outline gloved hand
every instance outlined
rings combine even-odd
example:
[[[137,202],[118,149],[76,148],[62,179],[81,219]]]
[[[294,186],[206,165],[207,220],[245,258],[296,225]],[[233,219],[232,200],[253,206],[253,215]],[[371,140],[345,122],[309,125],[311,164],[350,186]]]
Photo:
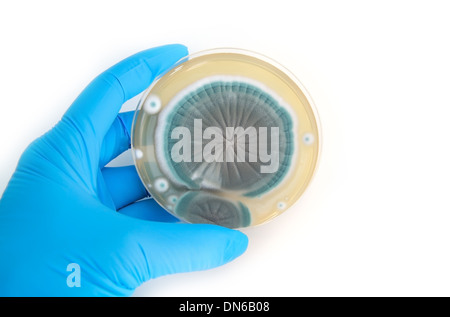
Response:
[[[168,214],[152,199],[142,200],[147,194],[133,166],[105,168],[105,164],[130,147],[130,132],[132,113],[118,113],[123,103],[148,87],[154,78],[169,68],[188,52],[182,45],[169,45],[143,51],[120,62],[93,80],[75,101],[57,124],[48,132],[33,142],[24,152],[0,202],[0,296],[90,296],[129,295],[140,285],[147,280],[168,274],[213,268],[234,259],[245,251],[248,241],[244,233],[212,225],[199,225],[175,223],[176,219]]]

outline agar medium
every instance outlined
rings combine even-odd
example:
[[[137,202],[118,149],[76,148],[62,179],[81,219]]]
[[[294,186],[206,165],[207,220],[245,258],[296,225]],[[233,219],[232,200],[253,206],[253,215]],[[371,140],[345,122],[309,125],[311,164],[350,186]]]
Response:
[[[138,174],[150,194],[162,207],[183,221],[193,223],[210,223],[232,228],[240,228],[261,224],[282,213],[298,200],[309,184],[316,168],[319,152],[319,134],[318,119],[310,99],[298,81],[286,70],[267,58],[248,51],[232,49],[217,49],[191,55],[183,59],[174,67],[156,80],[142,95],[134,119],[132,133],[132,150]]]

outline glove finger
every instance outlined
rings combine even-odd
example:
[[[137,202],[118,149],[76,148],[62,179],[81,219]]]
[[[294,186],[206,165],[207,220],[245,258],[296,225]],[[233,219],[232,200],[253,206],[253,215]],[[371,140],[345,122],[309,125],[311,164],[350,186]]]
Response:
[[[132,259],[135,270],[136,280],[139,285],[150,279],[169,274],[210,269],[224,264],[238,257],[247,249],[248,239],[246,235],[236,230],[209,224],[193,224],[150,222],[146,222],[139,226],[135,226],[130,237],[134,242],[134,248],[128,249],[129,255]]]
[[[122,167],[110,167],[102,169],[102,173],[103,179],[109,194],[117,210],[149,195],[148,194],[140,179],[134,166],[124,166]]]
[[[177,218],[173,216],[165,210],[152,198],[148,198],[136,202],[124,207],[118,210],[120,213],[131,217],[149,221],[166,222],[172,223],[180,221]]]
[[[78,97],[64,115],[63,120],[67,120],[73,123],[84,138],[88,138],[88,142],[96,140],[99,145],[100,144],[116,117],[123,103],[134,96],[141,92],[150,85],[154,78],[165,71],[181,58],[187,54],[187,48],[181,45],[173,44],[154,48],[140,52],[127,58],[113,66],[93,80]]]
[[[131,128],[134,115],[134,111],[119,113],[108,131],[105,136],[103,140],[100,155],[100,160],[99,165],[103,167],[116,157],[131,147]]]

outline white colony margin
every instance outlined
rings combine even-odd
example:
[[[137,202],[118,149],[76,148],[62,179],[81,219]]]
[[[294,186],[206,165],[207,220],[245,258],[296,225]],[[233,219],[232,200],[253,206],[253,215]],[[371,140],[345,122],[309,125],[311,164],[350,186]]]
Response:
[[[283,99],[265,85],[255,80],[246,77],[226,75],[217,75],[206,77],[195,82],[178,92],[163,109],[159,114],[158,120],[155,131],[155,151],[157,160],[162,171],[172,182],[180,186],[187,186],[181,180],[174,178],[170,168],[166,161],[164,154],[163,142],[156,142],[156,140],[163,140],[166,119],[176,105],[186,96],[207,84],[219,81],[226,82],[242,82],[256,87],[268,94],[277,101],[279,105],[288,112],[292,120],[294,141],[298,138],[296,133],[298,121],[295,114],[287,103],[285,103]],[[297,146],[294,146],[294,150],[292,156],[292,163],[287,173],[289,173],[298,153]],[[202,182],[203,188],[218,189],[215,187],[211,187],[206,182]],[[153,97],[150,90],[146,99]],[[281,185],[285,181],[287,177],[286,177],[277,185]]]

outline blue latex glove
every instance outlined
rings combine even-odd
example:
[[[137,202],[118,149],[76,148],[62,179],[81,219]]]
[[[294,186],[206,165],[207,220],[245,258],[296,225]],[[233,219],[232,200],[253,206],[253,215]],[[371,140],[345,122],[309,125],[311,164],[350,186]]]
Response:
[[[248,241],[243,233],[217,226],[174,223],[176,219],[169,215],[151,199],[142,200],[147,194],[133,166],[110,168],[103,168],[109,161],[130,147],[130,132],[132,113],[118,113],[123,103],[148,87],[154,78],[169,68],[188,52],[183,45],[169,45],[143,51],[124,60],[94,79],[75,101],[55,127],[32,143],[25,151],[0,201],[0,295],[62,296],[129,295],[140,285],[147,280],[168,274],[213,268],[234,259],[245,251]]]

